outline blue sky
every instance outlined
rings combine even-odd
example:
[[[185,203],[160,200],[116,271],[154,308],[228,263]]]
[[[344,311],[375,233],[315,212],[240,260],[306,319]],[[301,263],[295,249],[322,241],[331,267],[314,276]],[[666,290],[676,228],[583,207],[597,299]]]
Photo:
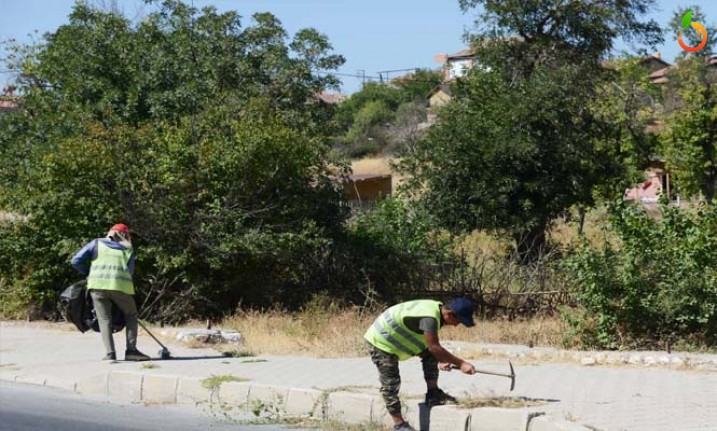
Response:
[[[460,13],[457,0],[194,0],[196,8],[214,4],[220,11],[234,9],[247,19],[256,11],[269,11],[278,17],[291,35],[301,28],[312,27],[327,35],[337,53],[344,55],[347,61],[340,70],[344,93],[352,93],[360,88],[362,78],[351,76],[365,74],[367,78],[378,78],[379,72],[415,68],[436,68],[440,65],[433,60],[436,54],[457,52],[465,47],[462,38],[465,30],[471,28],[475,17]],[[65,22],[75,0],[0,0],[0,39],[14,38],[25,43],[34,39],[29,35],[36,31],[40,34],[53,31]],[[649,15],[663,26],[667,25],[674,11],[680,6],[699,4],[711,22],[717,22],[717,1],[697,1],[657,0],[657,10]],[[118,0],[119,5],[130,18],[152,9],[139,0]],[[668,36],[666,41],[658,50],[665,60],[672,62],[680,50],[678,43]],[[0,73],[0,88],[12,77],[6,73]],[[390,72],[387,77],[395,77],[400,72]],[[618,49],[630,49],[619,44]],[[184,0],[191,4],[192,0]]]

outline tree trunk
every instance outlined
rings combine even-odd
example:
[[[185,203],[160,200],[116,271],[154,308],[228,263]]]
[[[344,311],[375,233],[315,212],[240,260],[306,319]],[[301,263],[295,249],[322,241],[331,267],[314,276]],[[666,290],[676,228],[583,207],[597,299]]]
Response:
[[[545,231],[545,226],[540,227],[514,233],[513,236],[516,243],[516,252],[517,250],[516,260],[522,264],[527,264],[537,261],[544,253],[547,241]]]

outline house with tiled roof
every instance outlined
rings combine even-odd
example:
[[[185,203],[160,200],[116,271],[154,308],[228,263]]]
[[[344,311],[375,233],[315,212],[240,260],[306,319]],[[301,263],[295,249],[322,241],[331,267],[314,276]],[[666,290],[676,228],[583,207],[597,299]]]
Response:
[[[3,92],[0,96],[0,113],[14,110],[18,108],[19,104],[19,97],[14,94],[15,87],[11,86],[3,88]]]
[[[329,104],[339,104],[348,97],[342,94],[335,93],[331,93],[323,91],[317,95],[317,98],[323,102]]]
[[[664,67],[654,71],[649,75],[650,82],[654,84],[665,84],[670,81],[668,76],[671,71],[678,67],[678,64],[671,65],[669,64]],[[708,65],[709,67],[717,69],[717,55],[714,55],[707,59]]]
[[[469,70],[475,65],[476,56],[474,51],[471,49],[465,49],[453,54],[441,54],[434,57],[435,61],[443,63],[443,82],[447,83],[466,75]]]

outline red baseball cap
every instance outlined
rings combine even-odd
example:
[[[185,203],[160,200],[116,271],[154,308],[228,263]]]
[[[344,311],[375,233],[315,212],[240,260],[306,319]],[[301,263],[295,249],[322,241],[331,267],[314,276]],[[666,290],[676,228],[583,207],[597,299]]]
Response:
[[[129,233],[130,231],[128,226],[124,224],[120,223],[121,224],[116,224],[110,228],[110,231],[116,231],[124,233]]]

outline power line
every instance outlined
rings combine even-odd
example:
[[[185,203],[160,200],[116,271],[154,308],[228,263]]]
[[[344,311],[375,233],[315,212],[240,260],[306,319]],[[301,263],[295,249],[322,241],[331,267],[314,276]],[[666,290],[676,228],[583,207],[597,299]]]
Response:
[[[330,74],[338,76],[350,77],[364,80],[365,81],[376,82],[374,81],[384,82],[383,75],[390,72],[415,71],[423,68],[411,68],[409,69],[402,69],[383,71],[377,72],[376,71],[377,75],[367,75],[364,70],[360,69],[356,74],[344,72],[335,72],[326,70],[316,71],[316,73],[326,74]],[[416,82],[434,82],[433,80],[423,79],[415,79]],[[388,75],[386,75],[386,81],[388,81]]]

